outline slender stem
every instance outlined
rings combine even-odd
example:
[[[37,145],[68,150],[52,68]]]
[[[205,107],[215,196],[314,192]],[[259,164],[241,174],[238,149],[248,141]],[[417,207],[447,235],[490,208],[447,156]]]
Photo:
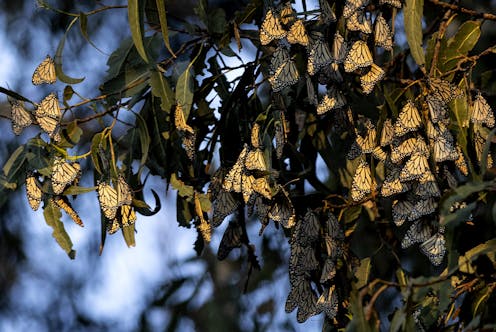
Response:
[[[467,14],[476,18],[481,18],[489,20],[496,21],[496,15],[488,13],[484,13],[478,12],[474,10],[469,9],[450,3],[443,2],[438,0],[428,0],[435,5],[452,10],[456,12]]]

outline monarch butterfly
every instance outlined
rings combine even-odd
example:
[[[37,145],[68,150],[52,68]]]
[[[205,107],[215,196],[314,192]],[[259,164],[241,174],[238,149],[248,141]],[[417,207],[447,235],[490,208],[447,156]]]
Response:
[[[261,144],[260,137],[260,126],[258,123],[254,123],[251,132],[251,137],[250,135],[252,147],[257,148],[255,149],[260,148]]]
[[[376,84],[383,78],[385,74],[384,70],[380,67],[373,63],[372,62],[369,72],[368,72],[364,75],[360,77],[361,87],[365,94],[370,94],[373,90]]]
[[[346,26],[349,31],[359,31],[366,34],[370,34],[372,31],[372,24],[370,19],[366,17],[366,14],[362,11],[355,11],[348,19],[347,17]]]
[[[411,217],[414,212],[414,208],[413,204],[409,201],[405,200],[403,201],[399,201],[397,200],[393,202],[393,207],[392,211],[393,221],[397,227],[401,226],[406,220],[411,220]]]
[[[415,187],[414,192],[416,195],[424,198],[429,197],[440,197],[441,194],[435,178],[432,172],[428,171],[423,174],[419,179]]]
[[[195,148],[196,140],[196,132],[193,132],[193,134],[188,134],[182,137],[182,145],[186,152],[186,154],[189,160],[193,161],[195,157],[195,152],[196,152]]]
[[[31,174],[29,174],[26,178],[26,192],[29,204],[32,209],[32,210],[36,211],[39,207],[43,194],[42,190],[41,189],[38,184],[36,177]]]
[[[132,192],[130,187],[126,182],[123,175],[119,173],[117,184],[117,189],[118,205],[131,205],[132,201]]]
[[[245,166],[247,170],[267,171],[267,168],[264,153],[262,149],[258,148],[251,150],[247,153],[247,155],[245,159]]]
[[[356,169],[352,184],[351,192],[350,192],[352,200],[356,202],[362,200],[365,196],[367,194],[371,192],[374,183],[371,176],[371,171],[369,166],[366,161],[362,160]]]
[[[485,124],[490,128],[494,127],[495,123],[495,118],[493,112],[491,108],[484,97],[479,92],[470,108],[470,118],[473,123],[481,124]]]
[[[361,135],[357,134],[356,139],[356,141],[362,152],[363,153],[370,153],[375,149],[376,145],[376,131],[375,127],[371,124],[369,124],[367,130],[366,136],[362,137]]]
[[[454,85],[447,81],[443,80],[439,78],[429,78],[428,81],[430,87],[436,97],[441,100],[446,104],[450,103],[452,100],[463,96],[463,92],[458,88]]]
[[[418,110],[410,99],[403,107],[400,112],[397,120],[395,124],[395,135],[398,137],[402,136],[411,131],[415,131],[421,126],[422,122],[420,115]]]
[[[413,220],[418,219],[422,216],[428,215],[435,212],[436,209],[438,205],[435,199],[431,197],[429,197],[429,198],[417,201],[415,205],[414,204],[413,212],[411,215],[409,220]]]
[[[78,225],[82,227],[84,227],[83,221],[81,219],[77,213],[73,208],[68,200],[65,196],[55,196],[53,199],[54,204],[58,207],[65,211],[74,222]]]
[[[327,0],[319,0],[319,2],[321,13],[318,19],[324,23],[336,22],[336,16],[330,5]]]
[[[16,100],[12,100],[8,99],[11,105],[11,109],[12,129],[15,134],[18,135],[22,132],[23,129],[31,125],[32,121],[30,113],[27,111],[25,109],[22,102]]]
[[[336,217],[332,213],[328,213],[328,217],[326,221],[326,232],[331,238],[336,239],[342,242],[345,238],[344,233]]]
[[[262,45],[266,45],[270,43],[273,39],[281,39],[285,37],[287,33],[282,27],[279,18],[274,15],[270,8],[267,12],[263,22],[262,23],[260,31],[260,41]]]
[[[475,127],[474,134],[474,145],[476,153],[476,155],[479,165],[483,164],[482,163],[482,159],[484,147],[486,143],[487,138],[487,134],[483,134],[482,127]],[[490,151],[487,156],[487,167],[490,168],[493,166],[493,159]]]
[[[268,181],[266,177],[263,177],[255,179],[252,185],[253,191],[261,195],[267,199],[269,200],[272,199],[272,191]]]
[[[331,52],[331,57],[334,63],[341,63],[345,60],[347,53],[347,44],[343,36],[338,32],[336,32],[334,36]]]
[[[440,265],[442,262],[446,252],[445,239],[442,233],[439,232],[434,235],[421,243],[420,248],[423,254],[427,256],[433,265]]]
[[[418,152],[414,152],[411,156],[400,172],[400,181],[408,181],[420,178],[422,174],[429,170],[428,160],[427,160],[426,156]]]
[[[310,75],[314,75],[318,70],[325,66],[327,66],[333,61],[331,56],[329,47],[325,41],[318,36],[311,45],[311,49],[309,54],[307,66],[307,70]]]
[[[34,72],[32,76],[32,83],[35,85],[39,85],[44,83],[51,84],[56,83],[56,75],[54,62],[52,58],[48,55],[37,67]]]
[[[458,154],[458,158],[455,160],[455,164],[458,169],[464,176],[468,176],[468,169],[467,165],[466,160],[460,146],[457,143],[456,148]]]
[[[289,60],[278,67],[272,76],[268,79],[271,85],[274,92],[278,92],[287,87],[293,85],[298,82],[300,76],[295,64],[293,60]]]
[[[288,50],[285,45],[281,45],[276,48],[276,49],[272,55],[270,69],[270,73],[272,76],[276,72],[279,67],[289,61],[290,61],[290,55]]]
[[[382,47],[386,50],[391,51],[393,46],[393,43],[391,30],[387,22],[383,17],[381,13],[377,17],[375,21],[374,32],[374,39],[375,45]]]
[[[384,162],[387,158],[388,155],[387,154],[380,146],[376,146],[372,152],[372,156],[378,160]]]
[[[429,125],[429,130],[428,134],[431,141],[430,141],[433,151],[433,157],[436,162],[442,162],[448,160],[454,160],[458,159],[458,154],[454,143],[454,139],[450,132],[447,128],[442,125],[439,126]]]
[[[366,67],[372,65],[373,61],[372,55],[365,41],[357,40],[352,46],[345,60],[344,64],[344,68],[346,72],[354,72],[357,68]]]
[[[385,197],[389,197],[389,196],[407,191],[409,188],[407,184],[406,183],[402,183],[399,179],[399,170],[394,170],[396,171],[391,172],[385,179],[382,185],[381,190],[381,195]]]
[[[416,145],[414,149],[414,152],[417,152],[425,156],[425,157],[429,157],[430,155],[430,151],[427,145],[424,140],[421,136],[418,136],[417,139]]]
[[[248,153],[246,144],[243,149],[240,153],[236,162],[226,176],[223,182],[223,186],[224,190],[228,191],[232,191],[240,193],[241,191],[241,181],[242,175],[244,171],[244,166],[247,153]]]
[[[343,11],[343,17],[348,18],[360,8],[365,6],[368,4],[369,0],[346,0],[345,5]]]
[[[217,258],[220,260],[224,260],[229,254],[233,249],[241,247],[242,244],[243,230],[242,226],[235,220],[232,220],[229,224],[224,233],[218,249]]]
[[[58,132],[59,127],[59,123],[61,115],[58,99],[55,93],[51,93],[43,99],[35,110],[34,114],[37,121],[40,126],[50,137],[56,141],[60,141],[60,136]]]
[[[301,246],[306,246],[310,245],[314,243],[319,239],[320,229],[321,229],[320,222],[318,214],[310,209],[308,209],[304,216],[303,220],[296,224],[296,234],[298,234],[297,238],[298,242]]]
[[[390,119],[389,118],[384,121],[381,133],[380,146],[384,147],[392,143],[394,136],[394,128]]]
[[[322,115],[326,113],[330,110],[340,108],[346,105],[346,100],[342,92],[333,86],[331,86],[327,91],[326,95],[324,95],[323,99],[317,107],[317,114]]]
[[[316,311],[315,302],[316,304],[317,299],[313,291],[309,282],[304,276],[298,276],[292,285],[286,301],[285,311],[288,313],[292,312],[298,306],[297,317],[297,321],[301,323],[305,322],[311,316],[315,315]]]
[[[338,299],[337,294],[335,290],[335,285],[333,285],[325,289],[318,299],[316,305],[316,312],[319,313],[323,311],[329,319],[333,319],[336,317],[338,309]]]
[[[285,25],[289,25],[293,20],[294,22],[295,13],[290,3],[288,1],[283,7],[280,12],[280,22]]]
[[[404,236],[401,243],[401,248],[405,249],[416,243],[423,242],[431,237],[432,231],[429,225],[425,222],[421,220],[414,221]]]
[[[438,95],[428,95],[426,98],[426,103],[427,103],[431,118],[432,123],[437,123],[439,122],[444,123],[448,121],[449,120],[449,116],[447,111],[446,104],[442,99],[440,99]]]
[[[73,182],[79,174],[80,170],[80,165],[77,163],[69,163],[57,156],[54,160],[52,168],[51,179],[53,191],[56,194],[61,194],[67,185]]]
[[[135,212],[131,205],[121,205],[120,210],[121,220],[123,227],[126,227],[132,225],[137,219]]]
[[[315,249],[311,246],[301,246],[295,240],[291,247],[291,255],[293,259],[290,263],[292,270],[300,274],[310,271],[316,270],[320,266],[316,258],[316,254]]]
[[[253,184],[255,180],[254,176],[253,175],[249,175],[244,172],[241,175],[241,192],[245,203],[247,203],[253,193]]]
[[[280,223],[286,228],[292,228],[296,221],[296,215],[295,210],[287,192],[283,187],[280,187],[279,193],[276,195],[275,200],[272,205],[268,213],[268,217],[276,222]]]
[[[401,1],[399,0],[379,0],[379,3],[380,5],[387,4],[394,7],[398,8],[398,9],[402,7]]]
[[[106,182],[98,182],[98,197],[101,208],[106,218],[111,220],[115,218],[117,212],[118,206],[118,195],[116,190]]]
[[[417,141],[419,140],[415,137],[414,137],[407,139],[396,146],[393,142],[393,144],[391,152],[391,161],[396,164],[400,163],[405,157],[409,156],[416,151]]]
[[[239,201],[235,199],[234,193],[223,190],[220,190],[218,194],[213,201],[212,206],[213,214],[212,221],[212,225],[217,228],[227,216],[235,212],[239,205]]]
[[[256,195],[253,206],[257,217],[262,225],[262,227],[259,232],[259,236],[260,234],[261,236],[264,229],[268,224],[269,220],[269,218],[268,214],[271,208],[271,206],[265,202],[264,198],[260,195]]]
[[[178,104],[177,104],[175,109],[174,118],[175,127],[181,132],[187,133],[191,135],[194,135],[194,131],[192,127],[187,124],[183,110],[182,105]]]
[[[276,155],[278,159],[281,159],[283,154],[284,148],[285,142],[286,144],[286,135],[282,124],[281,121],[276,121],[274,127],[275,125],[275,133],[276,151]]]
[[[309,40],[308,41],[308,36],[303,23],[303,20],[299,19],[297,19],[290,28],[289,32],[287,35],[287,39],[290,44],[299,44],[303,46],[308,46]]]
[[[322,284],[333,279],[336,275],[336,267],[333,259],[331,258],[327,258],[324,262],[320,279],[320,283]]]

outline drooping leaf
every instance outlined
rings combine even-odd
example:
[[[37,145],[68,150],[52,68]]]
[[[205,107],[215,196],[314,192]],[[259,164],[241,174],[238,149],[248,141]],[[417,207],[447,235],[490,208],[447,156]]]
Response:
[[[424,0],[406,0],[405,3],[403,12],[404,18],[404,23],[407,40],[410,47],[410,51],[414,60],[419,66],[423,66],[425,63],[425,57],[423,49],[422,22],[423,10],[424,4]]]
[[[72,249],[73,245],[71,240],[65,229],[63,224],[60,219],[62,216],[60,209],[55,205],[52,199],[49,199],[44,209],[43,214],[46,222],[52,229],[52,235],[61,248],[66,252],[71,259],[75,259],[75,250]]]
[[[128,0],[128,14],[129,24],[131,31],[131,35],[135,46],[139,54],[143,60],[147,63],[149,62],[146,50],[145,49],[143,41],[144,31],[143,17],[144,13],[144,7],[145,1],[135,0]]]
[[[150,137],[147,126],[142,116],[138,114],[134,114],[136,115],[136,119],[137,127],[140,139],[141,151],[141,158],[140,165],[138,173],[138,176],[140,176],[143,168],[145,165],[148,158],[148,154],[150,145]]]
[[[193,99],[193,90],[194,88],[193,75],[189,65],[184,72],[179,76],[176,86],[176,91],[175,95],[177,103],[182,106],[183,114],[184,112],[185,119],[187,119],[192,105]]]
[[[134,247],[136,246],[135,235],[135,223],[131,224],[122,228],[122,233],[127,246],[130,247]]]
[[[174,103],[174,99],[172,91],[167,80],[160,72],[156,71],[151,71],[151,78],[150,82],[153,95],[161,99],[161,109],[165,112],[169,113],[171,108]]]
[[[85,13],[81,12],[79,15],[79,20],[81,33],[87,42],[102,54],[105,54],[105,52],[104,52],[94,44],[90,37],[89,37],[87,29],[88,23],[87,15]]]
[[[78,78],[73,78],[65,74],[62,68],[62,64],[63,52],[67,35],[74,23],[77,21],[78,17],[77,17],[72,20],[63,36],[60,41],[55,54],[54,58],[55,70],[57,78],[61,81],[67,84],[77,84],[82,82],[86,77]]]
[[[158,12],[160,23],[161,30],[164,41],[164,43],[167,49],[175,59],[177,57],[176,56],[170,45],[168,27],[166,11],[165,2],[164,0],[156,0],[156,4]]]

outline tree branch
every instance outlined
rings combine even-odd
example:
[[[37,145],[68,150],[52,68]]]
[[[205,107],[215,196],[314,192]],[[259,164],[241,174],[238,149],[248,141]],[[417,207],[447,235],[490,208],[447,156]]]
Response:
[[[444,2],[437,0],[428,0],[434,5],[453,10],[453,11],[463,13],[477,18],[481,18],[489,20],[496,21],[496,15],[488,13],[482,13],[453,4]]]

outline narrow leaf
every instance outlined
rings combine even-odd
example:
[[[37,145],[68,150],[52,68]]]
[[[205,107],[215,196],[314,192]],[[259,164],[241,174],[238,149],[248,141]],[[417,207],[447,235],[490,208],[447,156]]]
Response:
[[[105,54],[105,52],[104,52],[95,45],[89,37],[87,30],[87,16],[85,13],[81,12],[79,18],[80,27],[81,33],[87,42],[102,54]]]
[[[60,210],[54,203],[52,199],[50,199],[47,204],[44,208],[43,214],[46,222],[53,230],[52,235],[61,248],[68,254],[71,259],[74,259],[75,255],[75,252],[72,248],[73,245],[71,240],[65,229],[63,224],[60,219],[62,215]]]
[[[459,54],[465,55],[473,49],[479,39],[481,33],[480,26],[480,22],[476,21],[465,21],[460,27],[457,32],[453,37],[448,40],[448,47],[452,48],[457,50]]]
[[[143,60],[147,63],[149,62],[143,42],[143,15],[142,4],[144,3],[137,0],[128,0],[128,18],[131,31],[131,35],[135,46],[139,54]]]
[[[422,21],[424,1],[422,0],[406,0],[403,13],[404,15],[405,30],[408,42],[412,56],[417,64],[422,67],[425,63],[425,58],[423,49],[422,44]]]
[[[56,53],[54,59],[55,68],[57,79],[67,84],[77,84],[82,82],[86,77],[78,78],[73,78],[67,75],[63,72],[62,65],[62,55],[67,35],[73,25],[79,17],[75,17],[71,22],[68,27],[66,31],[61,39],[57,48]]]
[[[136,114],[138,134],[139,134],[141,150],[141,158],[140,165],[138,173],[138,177],[140,177],[141,172],[148,158],[149,149],[150,145],[150,137],[147,126],[142,116],[138,114]]]
[[[193,99],[193,89],[194,87],[193,78],[190,67],[190,64],[186,69],[180,76],[178,79],[176,87],[176,92],[175,96],[177,101],[177,103],[181,105],[184,113],[185,119],[187,119],[189,115],[190,109],[192,105]]]
[[[175,59],[177,57],[176,56],[172,49],[170,45],[167,20],[165,6],[165,1],[163,0],[156,0],[156,4],[158,11],[161,29],[162,34],[164,41],[164,43],[167,49],[171,54]]]
[[[174,103],[172,92],[168,82],[165,78],[160,72],[156,71],[151,71],[151,82],[150,80],[152,94],[157,97],[161,98],[161,109],[169,114],[171,108]]]
[[[131,225],[123,227],[122,229],[122,233],[127,246],[130,247],[134,247],[136,246],[135,235],[135,224],[131,224]]]

